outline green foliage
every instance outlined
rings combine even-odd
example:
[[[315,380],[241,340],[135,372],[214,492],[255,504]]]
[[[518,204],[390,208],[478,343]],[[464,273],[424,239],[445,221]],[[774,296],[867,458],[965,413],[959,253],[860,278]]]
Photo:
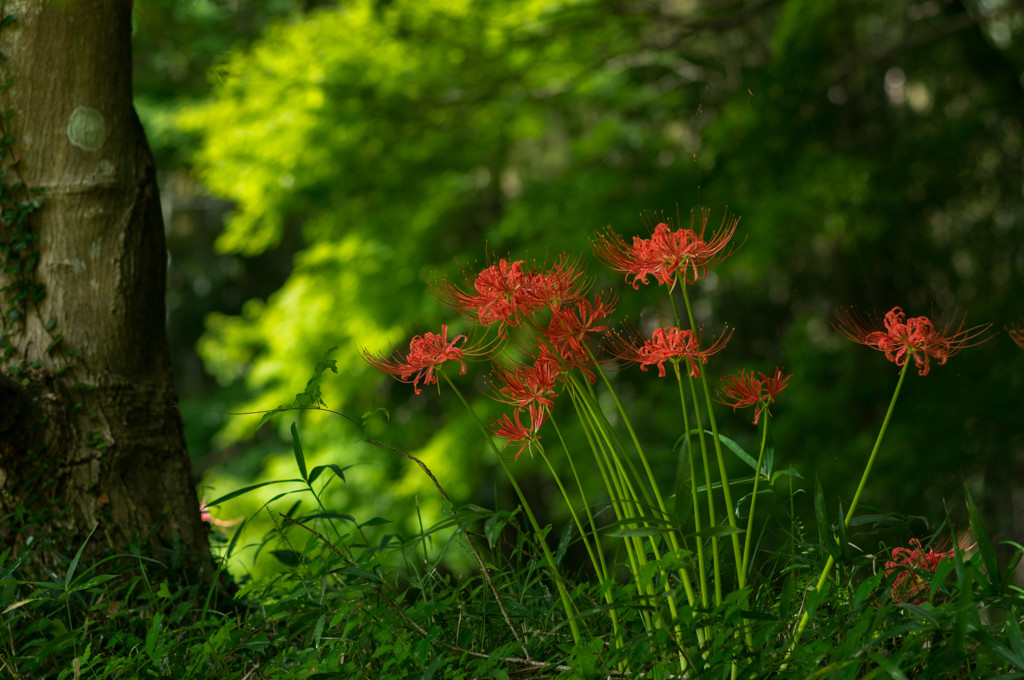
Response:
[[[1016,10],[966,15],[956,2],[929,14],[913,3],[795,2],[757,4],[735,14],[713,2],[682,10],[674,6],[589,3],[362,2],[321,8],[272,27],[250,47],[228,53],[215,71],[213,98],[179,112],[179,130],[199,143],[198,173],[213,191],[235,201],[234,216],[218,242],[223,251],[250,254],[299,243],[293,273],[274,295],[249,301],[239,314],[213,314],[199,348],[208,367],[246,411],[288,402],[297,389],[293,378],[313,368],[325,346],[337,345],[337,369],[347,379],[324,390],[323,400],[341,412],[383,402],[403,427],[389,426],[400,443],[461,474],[457,483],[474,490],[494,473],[463,419],[380,382],[364,365],[359,349],[386,347],[442,313],[423,285],[438,263],[474,261],[483,242],[495,257],[514,250],[550,259],[610,222],[627,234],[644,231],[635,216],[641,209],[727,203],[743,214],[747,239],[728,280],[707,282],[702,323],[736,326],[735,355],[771,357],[798,376],[778,437],[803,441],[800,468],[814,467],[829,493],[859,469],[874,396],[887,378],[830,334],[828,316],[839,305],[970,308],[972,319],[1015,319],[1020,313],[1007,291],[1019,287],[1020,168],[1006,160],[1020,154],[1022,96],[1013,65],[1023,63],[1017,36]],[[994,516],[1011,517],[1000,491],[1022,436],[998,397],[1024,372],[1021,354],[1003,338],[963,361],[969,385],[941,375],[924,390],[959,395],[976,409],[959,412],[953,398],[909,415],[887,435],[894,448],[924,450],[939,482],[917,482],[920,461],[911,456],[888,459],[876,473],[878,498],[899,496],[902,512],[941,512],[941,496],[955,497],[960,470],[992,487],[979,501]],[[347,435],[340,424],[305,441],[307,455],[321,462],[379,464],[365,447],[342,444]],[[414,477],[385,466],[375,479],[415,494],[427,491]],[[253,424],[239,419],[227,422],[215,442],[224,446],[250,437]],[[228,468],[206,478],[220,493],[252,480]],[[671,431],[672,420],[650,407],[642,430]],[[637,303],[653,318],[670,312],[652,298]],[[613,377],[624,390],[643,393],[628,376]],[[263,475],[272,476],[286,461],[267,461]],[[262,439],[258,453],[288,450]],[[357,490],[351,503],[381,506]],[[423,424],[449,423],[442,433]]]
[[[77,555],[56,564],[46,575],[31,572],[31,555],[0,552],[0,667],[9,678],[245,677],[320,678],[349,677],[618,677],[623,671],[665,678],[679,672],[678,642],[683,644],[691,661],[706,665],[702,677],[726,677],[737,670],[741,677],[885,677],[974,678],[1012,677],[1024,671],[1024,646],[1019,619],[1024,612],[1024,592],[1001,584],[980,557],[992,548],[988,543],[955,553],[931,579],[929,600],[918,605],[892,601],[889,594],[894,577],[863,555],[846,563],[832,587],[811,602],[810,580],[821,565],[816,561],[789,576],[762,570],[750,608],[739,608],[735,599],[704,613],[680,607],[684,639],[644,634],[640,614],[650,604],[618,583],[592,584],[586,574],[572,575],[573,595],[589,638],[584,645],[572,645],[555,597],[536,567],[537,552],[530,533],[515,517],[476,507],[461,507],[456,518],[408,535],[374,534],[388,525],[290,508],[286,513],[275,503],[276,529],[263,540],[263,559],[283,559],[286,567],[273,578],[251,583],[233,599],[218,586],[180,585],[172,575],[174,556],[158,561],[130,555],[114,556],[82,572],[77,567]],[[484,532],[494,540],[484,550],[486,565],[527,648],[525,654],[512,636],[478,567],[449,571],[442,565],[447,553],[463,553]],[[622,615],[620,622],[630,633],[623,648],[612,648],[602,590],[609,589]],[[816,608],[815,622],[793,654],[785,658],[793,627],[803,606]],[[715,633],[699,655],[692,634],[697,621],[710,621]],[[752,625],[752,648],[740,653],[733,631]],[[778,564],[792,566],[800,560],[793,543],[780,548]]]

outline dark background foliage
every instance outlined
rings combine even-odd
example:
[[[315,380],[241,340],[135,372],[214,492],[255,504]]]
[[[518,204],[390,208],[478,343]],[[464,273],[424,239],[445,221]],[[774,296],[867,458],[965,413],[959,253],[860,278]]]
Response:
[[[366,370],[357,348],[382,349],[414,329],[452,321],[425,288],[433,270],[483,260],[486,252],[550,258],[563,250],[588,254],[587,236],[610,224],[625,236],[645,233],[639,213],[710,206],[715,224],[727,206],[741,216],[742,249],[697,288],[698,316],[709,330],[727,323],[737,331],[714,370],[786,368],[794,377],[774,410],[778,460],[823,483],[833,505],[851,496],[894,386],[898,370],[880,354],[842,339],[829,325],[835,310],[851,306],[880,315],[896,305],[911,314],[992,324],[991,339],[921,377],[910,374],[865,501],[888,511],[943,521],[946,505],[962,523],[965,481],[1001,537],[1019,537],[1024,525],[1024,437],[1019,426],[1024,354],[1002,331],[1023,316],[1024,12],[1010,0],[567,2],[545,8],[533,3],[445,2],[257,3],[139,1],[136,22],[136,97],[163,172],[172,261],[169,323],[192,452],[212,492],[274,473],[290,446],[268,429],[252,442],[253,420],[227,419],[215,411],[274,407],[300,391],[324,349],[337,345],[340,375],[325,394],[330,407],[355,415],[386,405],[394,415],[383,436],[420,453],[466,503],[494,493],[494,464],[453,400],[412,391]],[[308,445],[326,461],[365,464],[362,487],[345,486],[346,503],[385,512],[404,494],[429,493],[400,463],[371,455],[345,427],[320,419]],[[672,387],[635,370],[613,376],[638,405],[639,423],[672,466],[668,449],[678,434]],[[661,290],[630,291],[593,263],[599,287],[621,286],[620,318],[669,314]],[[755,447],[749,414],[723,415],[734,438]]]

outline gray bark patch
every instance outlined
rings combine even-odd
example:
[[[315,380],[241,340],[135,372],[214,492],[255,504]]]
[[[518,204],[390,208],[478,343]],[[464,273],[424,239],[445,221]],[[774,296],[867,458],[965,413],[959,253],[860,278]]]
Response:
[[[104,117],[98,110],[84,106],[78,106],[71,114],[67,130],[68,137],[72,144],[87,151],[97,151],[102,147],[106,139],[106,129]]]

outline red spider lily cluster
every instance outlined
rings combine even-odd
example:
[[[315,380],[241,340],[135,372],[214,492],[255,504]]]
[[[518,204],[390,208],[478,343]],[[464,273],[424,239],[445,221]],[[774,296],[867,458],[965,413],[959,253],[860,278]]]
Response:
[[[719,402],[733,407],[733,410],[754,405],[755,409],[753,424],[757,425],[761,415],[787,385],[791,375],[783,375],[781,368],[777,367],[771,376],[761,373],[758,379],[752,371],[741,370],[738,376],[727,376],[722,378],[723,386],[719,392]]]
[[[921,604],[927,600],[930,588],[927,578],[933,574],[942,560],[952,558],[955,551],[937,552],[931,548],[925,551],[918,539],[910,539],[911,547],[897,547],[892,550],[892,559],[885,563],[886,576],[896,575],[891,587],[892,596],[895,601]]]
[[[540,439],[538,432],[546,420],[558,394],[557,385],[565,368],[564,364],[548,349],[547,345],[540,344],[536,358],[532,364],[496,369],[494,399],[515,407],[512,416],[502,415],[492,426],[493,433],[508,444],[519,445],[514,457],[517,461],[521,453]],[[520,418],[524,412],[528,417],[528,425],[523,425]]]
[[[538,433],[553,406],[558,384],[565,371],[578,367],[591,382],[595,381],[593,356],[589,348],[590,338],[609,329],[602,321],[613,313],[617,299],[613,294],[586,295],[588,286],[580,262],[563,255],[549,268],[542,271],[528,267],[524,260],[511,261],[502,259],[474,275],[467,275],[462,286],[444,278],[434,285],[434,290],[445,303],[483,327],[496,327],[498,339],[507,339],[510,329],[524,324],[535,341],[534,358],[511,366],[499,366],[495,369],[492,396],[498,401],[513,406],[513,414],[500,416],[491,427],[495,435],[516,446],[515,458],[540,439]],[[466,372],[465,360],[471,356],[492,358],[497,344],[468,349],[463,334],[447,341],[447,327],[442,327],[442,334],[427,333],[413,338],[408,353],[393,352],[387,357],[364,352],[364,356],[371,365],[413,385],[417,394],[420,386],[437,383],[436,369],[446,361],[459,361],[461,374]]]
[[[967,329],[963,329],[963,322],[948,324],[939,332],[928,317],[921,316],[908,319],[900,307],[895,307],[884,316],[884,331],[878,331],[862,319],[850,312],[842,312],[837,315],[834,327],[852,341],[872,347],[884,352],[887,359],[899,366],[903,366],[908,359],[913,359],[920,375],[927,375],[930,370],[930,359],[935,359],[940,366],[964,348],[985,341],[977,339],[989,328],[987,324]]]
[[[579,261],[564,255],[542,271],[521,260],[501,259],[478,272],[463,272],[461,284],[442,277],[433,286],[434,293],[451,308],[485,328],[495,328],[498,339],[507,340],[510,330],[524,324],[536,342],[532,359],[495,369],[491,397],[514,408],[511,414],[499,417],[491,427],[493,433],[515,448],[515,459],[541,438],[538,433],[552,410],[564,372],[576,368],[593,384],[596,361],[589,345],[592,337],[609,329],[603,321],[613,313],[617,298],[612,294],[587,295],[589,286]],[[657,223],[649,239],[634,238],[632,248],[611,229],[595,239],[594,250],[613,270],[624,272],[635,289],[652,275],[659,284],[693,283],[733,252],[729,246],[739,220],[727,215],[719,228],[707,237],[708,209],[692,214],[689,228],[672,229],[666,222]],[[363,351],[365,359],[373,366],[413,386],[418,395],[422,386],[437,384],[437,370],[446,361],[459,361],[460,373],[466,373],[466,358],[492,357],[497,344],[469,349],[467,337],[461,334],[448,341],[448,327],[443,326],[440,334],[426,333],[412,338],[408,352],[395,351],[382,356]],[[709,347],[702,347],[701,332],[670,327],[657,329],[648,340],[615,335],[608,344],[617,359],[640,364],[642,371],[655,364],[661,377],[666,375],[665,363],[685,363],[689,377],[701,377],[701,367],[712,356],[723,350],[732,333],[726,331]]]
[[[694,283],[707,275],[709,267],[727,258],[733,251],[728,248],[739,221],[738,217],[725,216],[721,225],[710,237],[705,237],[710,210],[700,210],[700,225],[694,229],[697,213],[691,213],[690,227],[673,230],[668,223],[661,222],[656,225],[650,238],[646,239],[635,237],[631,246],[613,230],[609,229],[594,240],[594,252],[613,270],[626,274],[626,280],[637,290],[640,283],[647,284],[649,275],[660,285],[674,286],[679,275],[687,283]]]
[[[496,340],[472,348],[466,335],[458,335],[449,341],[447,325],[437,334],[429,332],[412,338],[408,352],[395,351],[384,355],[362,352],[369,364],[412,385],[418,395],[422,386],[437,384],[437,372],[444,362],[457,361],[463,374],[470,358],[494,358],[499,342],[507,340],[511,329],[523,326],[532,343],[531,359],[495,368],[492,397],[514,409],[494,422],[492,432],[517,448],[515,458],[539,440],[539,431],[549,415],[566,371],[578,368],[592,384],[595,380],[596,361],[590,347],[592,337],[608,330],[605,320],[613,313],[617,299],[612,293],[592,295],[579,260],[563,255],[545,269],[503,258],[477,272],[464,272],[460,283],[441,277],[432,289],[443,302],[484,329],[496,329]],[[736,248],[731,245],[739,219],[727,214],[718,229],[708,235],[708,209],[691,213],[689,227],[673,229],[666,221],[655,225],[649,238],[633,237],[632,246],[610,228],[594,238],[594,253],[636,289],[651,277],[660,285],[692,284],[707,275],[710,267],[729,257]],[[896,306],[883,317],[884,331],[851,312],[838,313],[834,326],[850,340],[883,351],[887,359],[902,367],[911,359],[921,375],[928,375],[932,359],[941,365],[965,347],[978,343],[988,325],[964,329],[963,323],[951,323],[939,330],[927,316],[909,317]],[[732,334],[728,331],[704,348],[700,331],[664,326],[645,339],[614,334],[607,345],[615,359],[639,364],[642,370],[657,365],[659,377],[666,376],[666,363],[685,366],[689,377],[701,378],[701,366],[724,349]],[[754,425],[790,380],[777,368],[772,376],[745,371],[724,378],[718,401],[735,408],[754,406]],[[1011,338],[1024,348],[1024,328],[1010,328]]]

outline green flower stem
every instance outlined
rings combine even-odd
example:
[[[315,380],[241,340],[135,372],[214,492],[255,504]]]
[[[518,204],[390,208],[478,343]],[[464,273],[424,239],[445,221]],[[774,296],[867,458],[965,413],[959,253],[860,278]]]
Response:
[[[631,517],[636,517],[638,526],[646,525],[643,509],[650,506],[650,498],[645,496],[648,505],[640,504],[629,475],[620,462],[625,455],[614,436],[610,426],[589,393],[582,393],[578,376],[573,376],[572,380],[576,385],[577,398],[586,406],[586,416],[596,431],[600,433],[611,456],[608,464],[614,466],[621,480],[620,485],[629,491],[629,496],[636,508],[636,513],[630,513]],[[678,606],[671,584],[662,570],[662,583],[676,639],[682,646],[683,632],[679,622]],[[657,535],[647,536],[655,561],[660,561],[662,554],[658,544]],[[680,569],[691,607],[695,601],[688,574],[684,569]],[[654,603],[654,587],[649,579],[645,579],[642,590],[653,607]],[[646,554],[643,549],[642,542],[635,538],[637,542],[636,551],[643,556],[640,561],[646,565]],[[659,627],[667,630],[667,625],[660,612],[655,623]],[[687,661],[680,646],[680,661],[683,671],[687,666]],[[663,502],[661,510],[665,516],[662,521],[668,518]],[[674,533],[668,532],[669,536],[674,539]],[[631,468],[632,474],[636,476],[636,470]],[[698,633],[702,645],[703,637]],[[617,455],[616,449],[624,455]],[[582,421],[585,414],[580,413]],[[642,588],[638,582],[638,591]],[[637,576],[641,572],[634,572]]]
[[[909,355],[901,370],[898,381],[875,443],[850,506],[844,518],[844,526],[848,527],[853,516],[864,488],[890,421],[910,363]],[[805,610],[799,622],[792,642],[786,656],[786,661],[790,657],[796,646],[803,631],[809,623],[810,615],[809,611]],[[816,592],[820,593],[831,572],[835,562],[834,558],[830,554],[815,587]],[[782,669],[786,667],[784,662]]]
[[[709,527],[714,527],[717,521],[717,514],[713,492],[713,485],[702,417],[699,408],[695,408],[695,417],[699,434],[702,461],[705,479],[705,487],[709,518]],[[715,601],[716,606],[721,604],[723,600],[719,545],[717,536],[711,536],[712,560],[714,579]],[[693,377],[689,377],[689,385],[695,406],[697,403],[697,395]],[[704,540],[698,536],[698,540]]]
[[[751,539],[753,531],[754,512],[757,500],[758,487],[761,475],[763,456],[765,451],[770,417],[765,406],[763,414],[764,420],[760,448],[755,471],[755,475],[746,531],[743,551],[742,570],[746,575],[748,568],[750,555]]]
[[[713,403],[707,378],[706,371],[701,371],[701,378],[712,436],[722,484],[723,496],[726,508],[728,524],[733,528],[737,528],[736,519],[726,467],[716,419],[714,414]],[[741,568],[741,551],[738,533],[734,533],[730,536],[732,544],[737,573],[738,588],[743,589],[746,583],[745,575]],[[681,289],[692,333],[696,333],[697,329],[685,282]]]
[[[581,422],[589,423],[596,438],[612,483],[608,490],[612,498],[618,499],[624,519],[634,519],[639,517],[638,525],[642,524],[642,506],[629,476],[621,465],[620,456],[615,454],[616,444],[614,436],[600,414],[598,405],[580,390],[577,377],[573,377],[576,398],[583,407],[579,412]],[[646,553],[642,548],[642,542],[637,537],[633,537],[636,543],[637,557],[639,565],[646,564]]]
[[[694,516],[694,529],[697,534],[696,543],[698,566],[698,573],[702,607],[706,609],[709,605],[706,568],[705,563],[704,542],[699,535],[702,527],[699,498],[698,494],[691,433],[689,423],[689,416],[682,377],[678,362],[672,362],[678,388],[686,440],[687,457],[690,470],[690,487]],[[677,489],[677,497],[681,490]]]
[[[491,435],[463,395],[443,370],[436,371],[442,376],[459,399],[472,416],[485,436],[485,440],[489,443],[517,495],[531,525],[557,589],[576,645],[582,645],[582,636],[576,616],[562,577],[558,570],[553,556],[546,542],[545,537],[523,492],[501,452],[495,444]]]
[[[607,579],[608,575],[607,565],[600,547],[599,532],[588,501],[569,448],[554,418],[550,417],[549,419],[560,441],[577,487],[595,545],[597,562],[594,563],[595,571],[600,578]],[[577,517],[567,493],[553,467],[552,473],[560,487],[583,539],[593,562],[595,557],[586,538],[586,531]]]
[[[588,346],[587,350],[596,372],[600,375],[609,393],[613,400],[627,430],[652,488],[658,508],[662,515],[663,520],[671,517],[663,500],[655,477],[634,429],[616,392]],[[651,505],[651,498],[645,493],[645,500]],[[634,475],[638,477],[634,469]]]
[[[577,483],[580,494],[589,522],[596,549],[592,546],[587,534],[573,503],[557,471],[546,454],[544,448],[540,446],[540,454],[556,482],[564,498],[597,575],[603,583],[608,580],[607,566],[600,548],[598,531],[583,489],[563,436],[555,421],[552,417],[550,420],[562,445]],[[605,589],[604,597],[608,605],[613,628],[615,644],[617,648],[621,648],[623,643],[620,630],[617,610],[615,606],[614,599],[609,589]]]
[[[622,500],[624,495],[617,475],[613,475],[612,464],[607,458],[604,446],[599,439],[596,424],[586,415],[587,409],[581,404],[582,398],[576,390],[569,390],[570,397],[579,417],[607,491],[617,520],[623,526],[627,517],[632,518],[632,514],[626,503]],[[641,563],[646,563],[646,557],[641,543],[637,537],[625,537],[623,543],[625,547],[631,573],[639,575]],[[646,630],[649,634],[654,630],[647,608],[641,608],[640,613]],[[644,597],[639,583],[634,582],[639,596]]]
[[[672,516],[669,512],[661,494],[659,486],[634,429],[616,392],[605,374],[601,369],[592,352],[587,348],[596,370],[601,376],[609,393],[613,399],[631,438],[654,494],[661,521],[669,520]],[[679,572],[688,603],[692,607],[697,602],[689,574],[682,566]],[[674,554],[679,555],[681,547],[675,532],[669,531],[667,534],[670,546]]]
[[[717,521],[717,514],[714,501],[712,480],[710,470],[707,448],[705,430],[692,377],[688,377],[688,381],[694,406],[695,416],[705,479],[705,487],[709,516],[709,527],[714,527]],[[722,601],[722,594],[719,544],[717,536],[712,536],[710,540],[712,555],[716,605],[720,605]],[[677,305],[670,289],[668,295],[677,328],[681,328],[682,324]],[[703,545],[704,539],[698,535],[698,545]],[[688,429],[687,436],[691,436]],[[707,576],[703,574],[705,580]]]
[[[630,512],[630,518],[636,518],[636,526],[641,527],[647,524],[644,517],[643,508],[648,506],[641,505],[626,471],[621,464],[622,456],[615,454],[615,441],[610,426],[600,413],[596,404],[581,394],[579,399],[586,405],[586,414],[592,425],[601,435],[608,449],[612,452],[610,465],[614,465],[621,480],[621,485],[629,491],[629,496],[635,507],[636,512]],[[674,628],[676,639],[682,641],[683,632],[679,624],[678,606],[670,583],[667,578],[662,578],[662,583]],[[652,581],[648,578],[637,584],[638,591],[642,591],[653,608],[655,592]],[[646,537],[655,560],[660,561],[662,554],[656,535]],[[631,537],[636,543],[635,551],[643,556],[636,561],[647,564],[646,555],[639,537]],[[657,627],[668,628],[660,613],[655,622]],[[642,572],[633,572],[637,577]],[[680,571],[688,578],[684,569]],[[681,661],[685,666],[685,657]],[[579,380],[574,376],[574,382]],[[692,597],[692,588],[689,593]],[[693,600],[689,600],[692,606]]]
[[[596,574],[603,579],[607,576],[605,572],[597,558],[591,545],[587,532],[582,523],[571,499],[561,479],[546,453],[543,446],[538,446],[539,452],[541,457],[547,466],[561,492],[582,540]]]

